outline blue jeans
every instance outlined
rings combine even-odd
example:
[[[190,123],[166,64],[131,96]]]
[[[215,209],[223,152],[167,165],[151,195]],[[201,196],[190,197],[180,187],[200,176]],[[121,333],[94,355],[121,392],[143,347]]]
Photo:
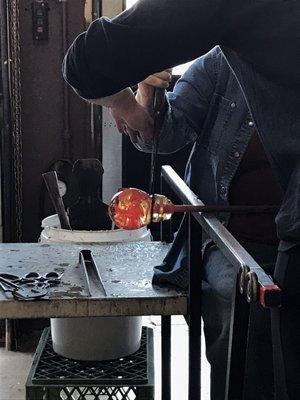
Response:
[[[211,400],[224,400],[230,322],[232,293],[235,288],[235,278],[237,273],[235,269],[216,246],[212,245],[205,250],[203,261],[203,275],[202,316],[203,316],[207,358],[211,365]],[[270,310],[261,308],[259,304],[251,306],[250,317],[249,348],[245,379],[245,391],[243,400],[270,400],[274,398],[273,366],[270,321]],[[277,246],[248,243],[241,243],[245,248],[268,274],[273,274],[277,253]]]

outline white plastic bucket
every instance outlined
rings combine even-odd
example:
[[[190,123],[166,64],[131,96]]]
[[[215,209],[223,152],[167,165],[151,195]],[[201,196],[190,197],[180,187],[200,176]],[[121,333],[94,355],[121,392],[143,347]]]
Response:
[[[57,318],[51,319],[51,329],[53,348],[56,353],[65,357],[77,360],[90,361],[98,361],[115,359],[129,355],[137,351],[140,346],[142,322],[142,317],[98,317],[94,318]]]
[[[51,329],[53,348],[56,353],[65,357],[78,360],[91,361],[97,361],[120,358],[129,355],[137,351],[140,346],[142,322],[142,317],[113,317],[59,318],[51,319]],[[101,231],[82,231],[74,230],[72,231],[61,229],[57,215],[51,215],[42,221],[42,230],[40,238],[42,243],[105,243],[139,241],[147,241],[151,240],[150,232],[145,228],[132,231],[121,230]]]
[[[56,214],[45,218],[42,222],[42,227],[43,229],[41,233],[40,239],[42,243],[104,243],[140,241],[147,241],[151,240],[150,231],[145,227],[135,230],[125,230],[121,229],[96,231],[74,230],[69,230],[61,229],[59,220]]]

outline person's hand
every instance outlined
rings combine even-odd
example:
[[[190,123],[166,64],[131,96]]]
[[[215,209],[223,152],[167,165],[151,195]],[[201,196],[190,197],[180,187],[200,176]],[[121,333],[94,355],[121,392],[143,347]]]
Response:
[[[172,72],[171,68],[166,70],[149,76],[138,85],[138,91],[135,98],[130,88],[128,88],[116,95],[110,97],[109,102],[105,103],[110,107],[111,114],[115,120],[119,132],[128,134],[133,142],[136,142],[138,136],[145,142],[150,142],[153,138],[153,118],[151,117],[153,102],[154,88],[157,87],[167,89],[172,78]]]
[[[172,79],[172,69],[166,69],[166,70],[153,74],[149,76],[143,81],[138,84],[138,90],[136,95],[136,99],[140,105],[147,109],[149,113],[151,113],[153,104],[154,88],[162,88],[167,89]]]
[[[129,135],[132,141],[136,143],[138,135],[144,142],[150,142],[153,137],[153,120],[148,111],[135,100],[127,103],[122,104],[117,107],[110,108],[111,114],[115,120],[118,129],[120,133],[124,133]]]

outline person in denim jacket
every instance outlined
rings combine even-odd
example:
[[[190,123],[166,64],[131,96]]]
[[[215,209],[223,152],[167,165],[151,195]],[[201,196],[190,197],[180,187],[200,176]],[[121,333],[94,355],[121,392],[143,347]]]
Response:
[[[187,165],[185,180],[205,204],[258,205],[269,204],[280,205],[282,198],[282,190],[271,168],[242,92],[219,47],[215,47],[210,52],[196,60],[176,84],[174,90],[166,95],[165,117],[159,140],[159,153],[172,153],[193,142],[195,142]],[[212,242],[206,239],[203,244],[204,257],[203,284],[203,314],[207,353],[207,357],[211,365],[211,399],[216,400],[224,398],[232,293],[235,288],[235,277],[237,272]],[[270,332],[270,312],[253,306],[249,359],[246,377],[245,400],[273,399],[272,350]],[[279,240],[276,233],[275,214],[234,215],[220,214],[220,219],[258,262],[269,274],[273,274]],[[188,284],[187,245],[187,224],[183,221],[172,247],[161,266],[155,267],[154,284],[172,283],[185,289]],[[151,113],[151,108],[153,97],[153,86],[167,87],[170,74],[168,70],[149,77],[140,84],[136,97],[138,103]],[[133,144],[142,151],[151,151],[152,143],[146,142],[137,134]],[[111,109],[119,130],[123,130],[124,119],[119,118],[118,109]]]
[[[300,398],[300,320],[299,316],[300,298],[300,147],[300,2],[296,0],[183,0],[140,0],[135,6],[111,20],[102,17],[94,21],[87,31],[78,36],[70,48],[65,58],[63,68],[64,77],[78,95],[94,103],[119,109],[120,113],[127,116],[126,125],[147,140],[151,139],[151,119],[148,114],[141,115],[144,108],[137,103],[129,86],[141,81],[150,74],[195,58],[204,54],[214,46],[220,45],[222,53],[238,82],[250,111],[251,116],[240,130],[257,130],[265,153],[284,193],[282,206],[276,218],[278,236],[280,241],[274,276],[276,282],[283,290],[282,308],[271,311],[276,367],[280,364],[275,381],[278,400],[295,400]],[[216,151],[223,151],[226,144],[225,134],[206,144],[213,157],[208,170],[214,174],[221,171]],[[240,107],[233,108],[230,115],[226,100],[235,100],[224,95],[213,96],[225,116],[228,120],[228,127],[240,114]],[[225,188],[211,188],[212,193],[217,193],[217,200],[227,201],[229,182],[231,191],[238,185],[232,184],[230,175],[224,170],[224,182],[216,181]],[[233,165],[239,162],[238,150],[235,159],[228,158],[227,167],[234,173]],[[222,122],[219,118],[217,124],[204,130],[215,135]],[[189,178],[193,189],[193,177]],[[184,278],[177,274],[180,282]],[[195,151],[194,159],[196,164],[197,155]],[[252,126],[245,127],[251,122]]]
[[[210,0],[139,0],[137,4],[112,19],[101,17],[92,22],[88,29],[77,37],[69,48],[63,63],[63,74],[65,79],[79,96],[94,103],[110,107],[118,106],[120,110],[130,103],[134,108],[134,96],[129,87],[141,81],[154,72],[188,61],[206,53],[214,46],[219,45],[243,92],[269,160],[285,192],[293,182],[296,172],[299,168],[300,150],[299,132],[300,128],[300,2],[296,0]],[[292,210],[290,204],[281,211],[277,220],[279,237],[283,242],[282,249],[290,248],[300,243],[300,211],[294,200]],[[150,136],[151,121],[138,118],[139,109],[126,124],[146,138]]]

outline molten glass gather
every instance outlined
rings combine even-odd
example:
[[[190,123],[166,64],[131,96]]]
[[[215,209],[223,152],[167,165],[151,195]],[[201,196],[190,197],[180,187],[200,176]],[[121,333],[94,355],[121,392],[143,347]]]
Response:
[[[164,205],[171,205],[171,201],[163,195],[154,195],[154,201],[152,201],[152,196],[141,190],[133,188],[129,188],[121,191],[114,195],[108,207],[110,217],[118,227],[129,230],[138,229],[152,222],[159,222],[170,218],[172,214],[164,212]]]
[[[152,196],[141,190],[133,188],[127,188],[114,195],[108,208],[110,217],[118,227],[129,230],[138,229],[147,225],[153,222],[159,222],[170,219],[173,213],[178,212],[185,212],[194,213],[196,212],[207,213],[226,212],[244,214],[255,213],[274,213],[278,211],[279,206],[273,205],[250,206],[236,205],[238,206],[223,205],[205,205],[201,204],[191,205],[175,205],[165,196],[156,194]]]

